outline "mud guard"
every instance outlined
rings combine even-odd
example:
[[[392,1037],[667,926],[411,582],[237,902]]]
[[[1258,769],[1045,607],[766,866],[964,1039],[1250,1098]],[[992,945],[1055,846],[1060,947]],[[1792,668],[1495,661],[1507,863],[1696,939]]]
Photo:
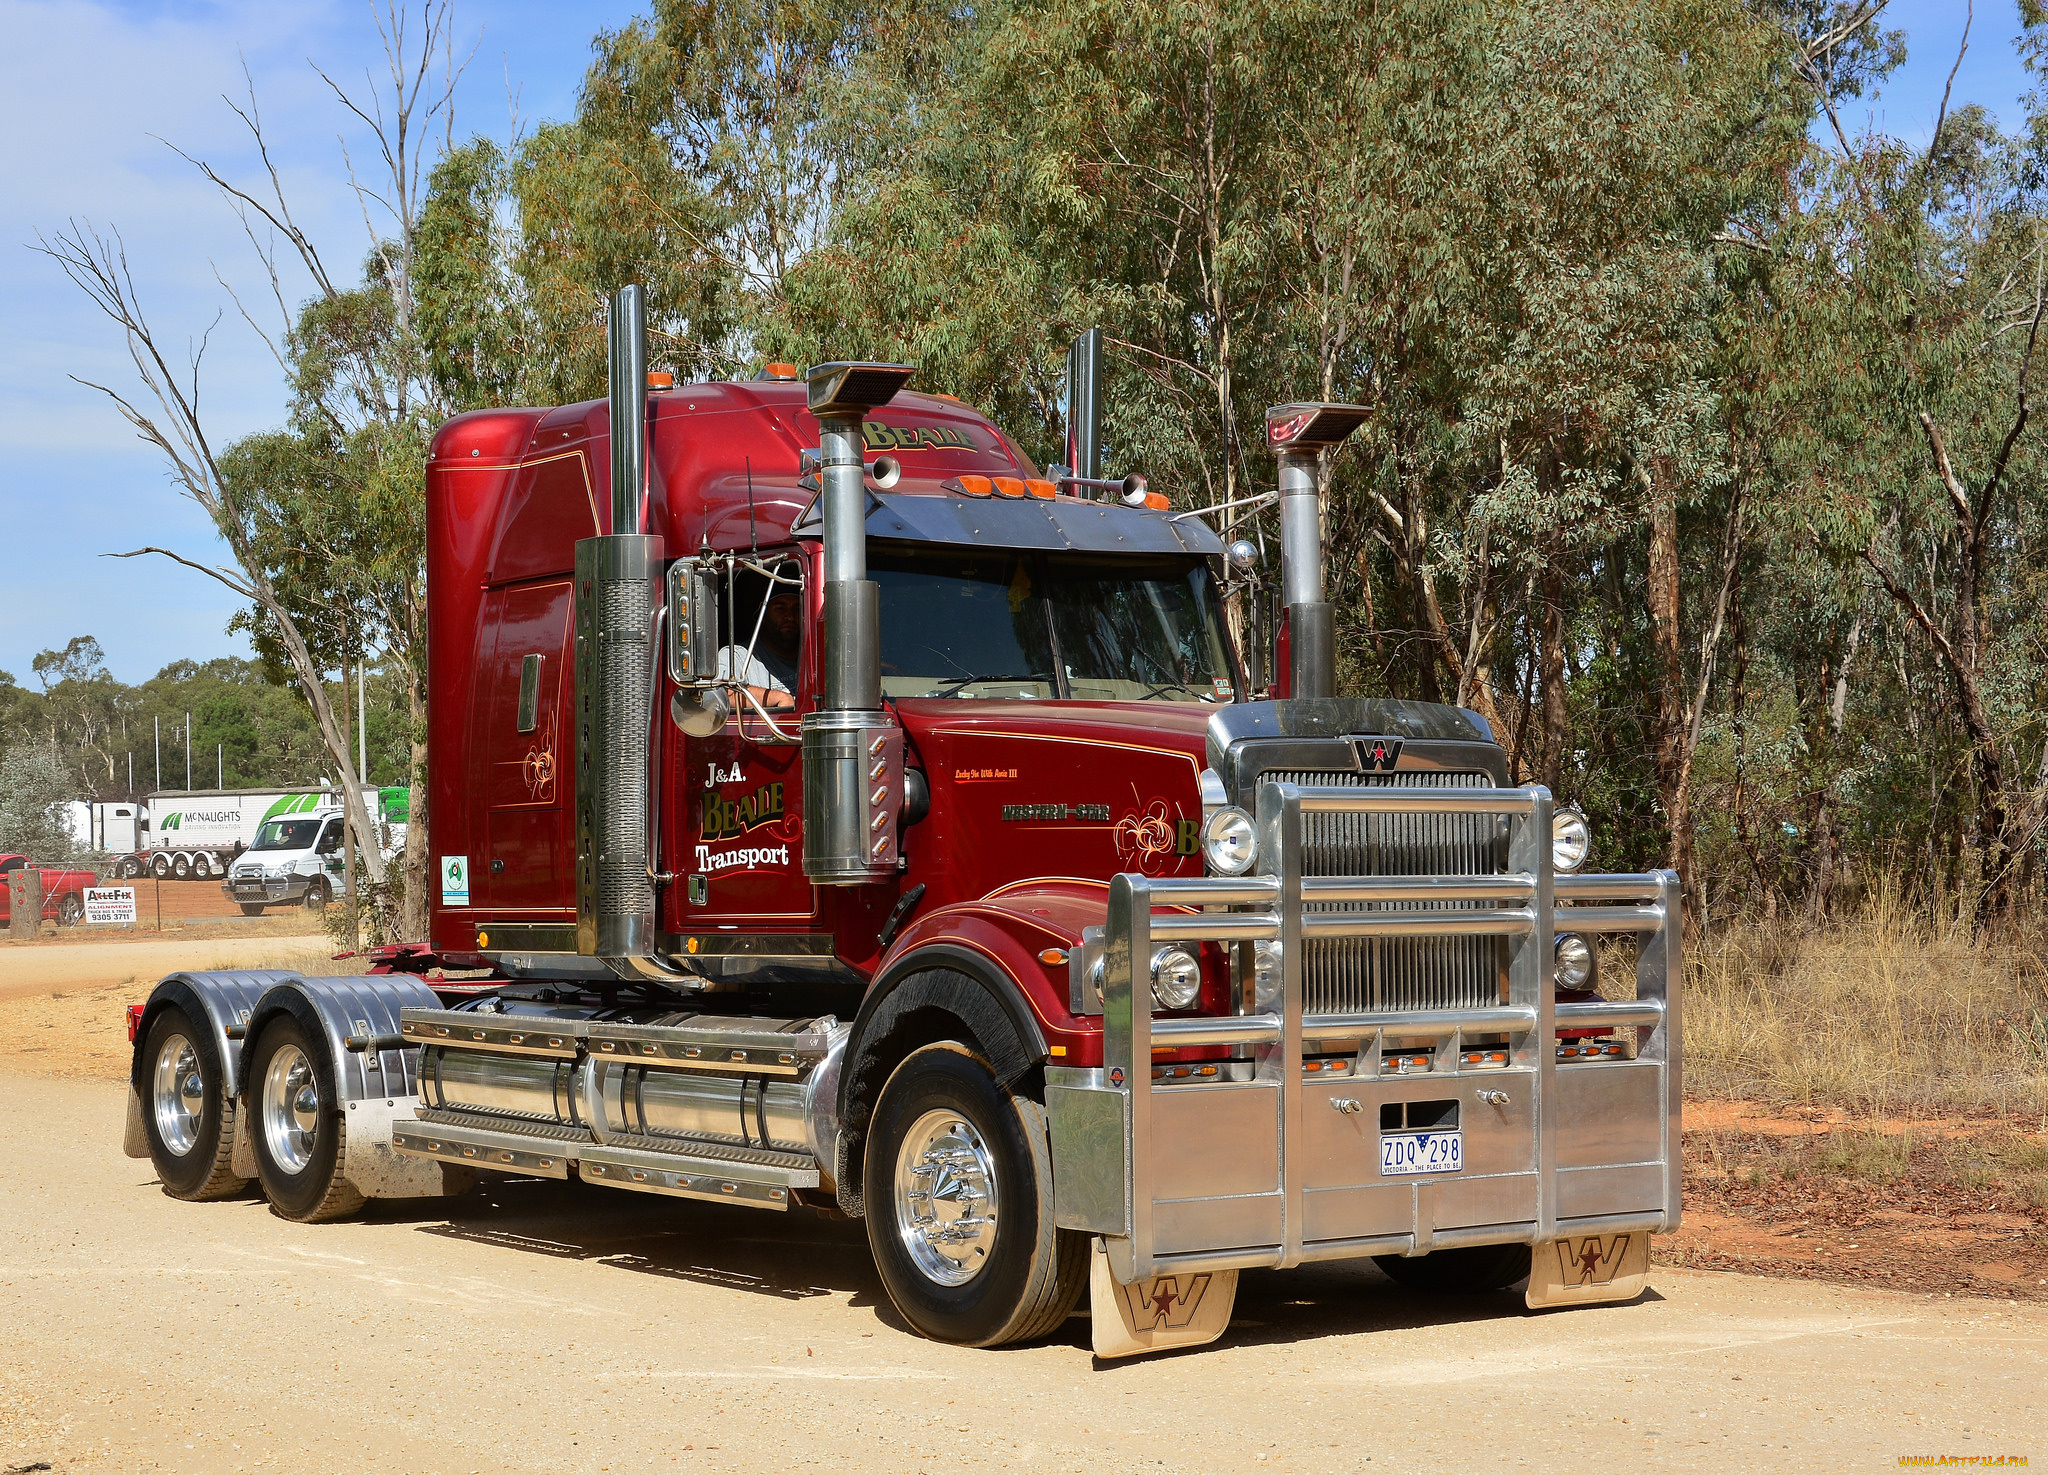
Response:
[[[1535,1246],[1525,1299],[1530,1310],[1630,1300],[1641,1294],[1648,1278],[1650,1234],[1636,1231],[1559,1240]]]
[[[287,978],[265,992],[252,1010],[242,1048],[245,1060],[269,1020],[286,1013],[325,1047],[324,1067],[332,1070],[334,1100],[341,1106],[349,1141],[343,1176],[367,1198],[436,1197],[461,1188],[445,1182],[441,1163],[398,1153],[391,1145],[393,1123],[412,1118],[416,1107],[418,1051],[412,1047],[348,1050],[349,1038],[396,1037],[400,1031],[400,1011],[407,1007],[439,1008],[438,997],[419,979],[402,974],[353,977]],[[254,1177],[253,1145],[248,1138],[255,1112],[239,1112],[233,1159],[238,1173],[245,1156]]]
[[[1123,1285],[1115,1280],[1102,1237],[1091,1241],[1090,1296],[1093,1353],[1099,1359],[1107,1360],[1201,1345],[1215,1341],[1227,1330],[1233,1311],[1239,1271],[1230,1270],[1167,1274]]]

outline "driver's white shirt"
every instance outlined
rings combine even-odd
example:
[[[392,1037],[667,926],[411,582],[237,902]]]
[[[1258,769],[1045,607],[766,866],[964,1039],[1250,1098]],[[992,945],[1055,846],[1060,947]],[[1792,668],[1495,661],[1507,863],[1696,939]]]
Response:
[[[741,646],[727,645],[719,651],[717,675],[720,680],[734,681],[741,685],[774,692],[789,693],[790,687],[757,657]]]

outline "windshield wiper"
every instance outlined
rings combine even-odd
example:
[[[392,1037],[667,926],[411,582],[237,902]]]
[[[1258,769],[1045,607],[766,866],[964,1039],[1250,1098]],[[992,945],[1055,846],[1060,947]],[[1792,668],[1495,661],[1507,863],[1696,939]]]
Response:
[[[1200,700],[1213,701],[1213,694],[1204,692],[1182,681],[1174,680],[1154,687],[1142,695],[1138,700],[1147,700],[1173,690],[1184,691]]]
[[[966,685],[999,682],[1010,682],[1049,683],[1052,678],[1045,676],[1029,675],[998,674],[994,675],[970,675],[947,683],[942,690],[934,690],[923,693],[923,697],[955,697]]]

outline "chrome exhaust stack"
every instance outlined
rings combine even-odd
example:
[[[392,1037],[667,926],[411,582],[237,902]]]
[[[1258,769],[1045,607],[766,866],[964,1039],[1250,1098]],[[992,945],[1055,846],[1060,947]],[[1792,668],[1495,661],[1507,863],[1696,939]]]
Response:
[[[675,976],[655,958],[656,912],[650,861],[650,718],[656,673],[656,614],[661,592],[663,540],[641,530],[647,479],[646,325],[643,288],[628,284],[611,299],[609,319],[612,532],[577,541],[575,571],[577,934],[579,954],[616,961],[614,971],[627,978]]]
[[[1066,436],[1067,466],[1072,476],[1085,486],[1102,479],[1100,437],[1101,420],[1102,332],[1098,326],[1087,330],[1071,344],[1067,362],[1068,402]]]
[[[1286,610],[1289,644],[1289,697],[1296,699],[1330,698],[1335,694],[1334,608],[1324,600],[1321,528],[1317,472],[1321,452],[1342,442],[1370,413],[1365,407],[1347,404],[1296,404],[1272,407],[1267,411],[1267,441],[1279,459],[1278,486],[1282,563],[1282,602]]]
[[[859,885],[895,876],[897,868],[897,825],[902,789],[902,740],[900,730],[884,721],[880,707],[879,586],[866,578],[866,498],[863,422],[866,413],[890,401],[915,372],[910,365],[833,363],[814,367],[808,374],[808,405],[820,426],[820,499],[823,528],[823,698],[820,709],[802,718],[804,786],[804,875],[826,885]]]

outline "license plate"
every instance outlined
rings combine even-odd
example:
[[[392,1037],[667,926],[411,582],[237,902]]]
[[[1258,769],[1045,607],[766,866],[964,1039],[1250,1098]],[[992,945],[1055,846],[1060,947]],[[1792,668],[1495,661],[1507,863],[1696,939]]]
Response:
[[[1381,1176],[1408,1175],[1430,1173],[1455,1172],[1462,1170],[1462,1134],[1458,1130],[1383,1135]]]

